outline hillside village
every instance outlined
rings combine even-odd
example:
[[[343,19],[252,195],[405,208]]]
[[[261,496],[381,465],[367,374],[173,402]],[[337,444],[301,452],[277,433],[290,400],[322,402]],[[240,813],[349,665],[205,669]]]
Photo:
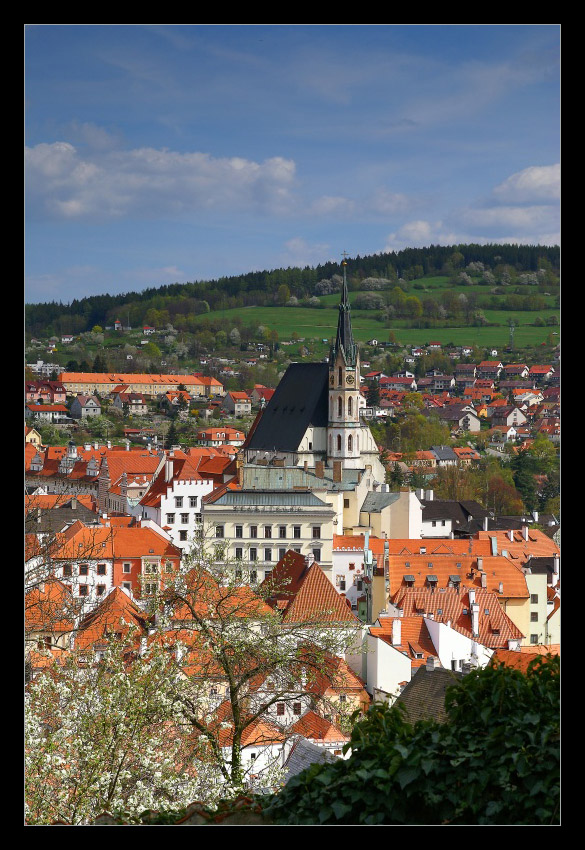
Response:
[[[355,339],[344,263],[337,326],[326,361],[293,361],[275,386],[255,385],[252,391],[225,389],[226,371],[237,371],[238,363],[206,363],[216,374],[136,374],[129,372],[71,372],[54,363],[32,362],[25,388],[26,580],[26,671],[31,684],[47,671],[65,668],[70,657],[98,665],[112,635],[125,642],[130,657],[140,659],[158,643],[205,696],[203,714],[191,719],[194,734],[216,741],[222,760],[233,766],[236,748],[242,787],[272,788],[275,764],[286,779],[311,762],[346,757],[353,711],[364,712],[371,704],[405,702],[418,681],[417,716],[440,716],[432,681],[447,672],[458,678],[474,669],[560,651],[560,516],[553,500],[512,514],[472,498],[443,498],[438,491],[450,469],[466,474],[487,457],[509,461],[544,445],[556,453],[560,440],[560,372],[558,347],[546,363],[517,362],[513,351],[490,350],[489,357],[470,363],[474,346],[443,349],[439,342],[413,348],[395,373],[372,368]],[[227,667],[207,658],[209,622],[223,622],[227,606],[230,622],[245,623],[254,635],[236,697]],[[442,442],[412,450],[380,442],[388,424],[403,421],[414,412],[434,423]],[[91,434],[91,421],[117,410],[119,443]],[[260,634],[288,644],[278,663],[255,655]],[[188,445],[177,436],[195,409],[197,426]],[[42,432],[49,425],[66,437],[61,444],[43,442]],[[439,353],[453,368],[423,368]],[[385,345],[373,338],[366,349],[382,351]],[[290,665],[290,642],[295,646],[294,671]],[[233,716],[237,704],[247,719]],[[145,340],[157,329],[144,326]]]

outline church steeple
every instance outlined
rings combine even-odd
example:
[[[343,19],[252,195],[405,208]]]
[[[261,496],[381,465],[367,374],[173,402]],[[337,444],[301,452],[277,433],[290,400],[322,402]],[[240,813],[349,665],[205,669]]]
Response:
[[[357,361],[358,353],[358,346],[354,343],[351,321],[350,306],[348,294],[346,271],[347,262],[345,258],[347,255],[344,251],[342,264],[343,268],[343,280],[341,300],[339,306],[339,312],[336,339],[330,353],[330,363],[334,362],[340,353],[347,366],[355,366]]]

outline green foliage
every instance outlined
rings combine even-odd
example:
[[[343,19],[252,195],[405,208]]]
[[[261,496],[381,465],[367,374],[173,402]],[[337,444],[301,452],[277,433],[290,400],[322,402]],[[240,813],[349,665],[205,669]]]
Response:
[[[351,738],[351,757],[331,764],[315,764],[292,779],[279,794],[268,799],[262,811],[277,824],[450,825],[546,825],[559,824],[559,658],[548,657],[532,663],[527,674],[506,666],[492,667],[470,673],[446,692],[447,721],[443,724],[430,720],[409,724],[397,706],[373,705],[364,720],[354,726]]]

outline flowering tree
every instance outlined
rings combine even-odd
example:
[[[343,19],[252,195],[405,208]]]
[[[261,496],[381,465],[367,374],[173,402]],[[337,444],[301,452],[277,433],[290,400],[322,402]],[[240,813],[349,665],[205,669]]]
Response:
[[[164,576],[162,592],[151,601],[162,630],[161,642],[174,648],[174,657],[182,676],[176,694],[182,709],[182,728],[185,738],[196,741],[216,768],[225,794],[237,793],[251,784],[251,776],[258,778],[258,766],[244,759],[244,750],[251,745],[267,753],[266,762],[284,759],[284,745],[289,737],[292,718],[286,707],[300,702],[309,708],[311,687],[332,656],[342,655],[355,643],[359,625],[358,620],[337,622],[323,603],[292,621],[285,621],[275,600],[284,594],[279,580],[269,580],[254,591],[237,578],[233,564],[220,565],[210,559],[201,543],[185,560],[178,573]]]
[[[172,696],[177,672],[168,662],[166,655],[154,649],[140,657],[131,653],[132,633],[123,642],[110,637],[99,661],[93,653],[71,653],[60,668],[50,668],[28,684],[25,702],[26,726],[25,789],[27,824],[36,825],[60,821],[72,825],[89,823],[103,811],[123,811],[135,816],[145,809],[162,807],[172,811],[196,799],[209,799],[208,783],[203,762],[196,771],[192,762],[186,765],[181,739],[174,735],[175,711]]]

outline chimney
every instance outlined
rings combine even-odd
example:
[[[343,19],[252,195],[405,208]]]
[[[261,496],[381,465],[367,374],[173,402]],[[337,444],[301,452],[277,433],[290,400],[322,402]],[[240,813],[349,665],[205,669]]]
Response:
[[[471,604],[471,625],[472,633],[473,637],[479,637],[479,605],[475,603]]]
[[[503,594],[503,582],[500,581],[498,587],[498,592],[501,594]]]
[[[130,442],[127,438],[125,441],[126,449],[126,451],[129,451],[130,449]]]
[[[425,491],[425,500],[430,501],[432,501],[434,497],[434,491],[431,489]]]
[[[481,587],[483,588],[487,588],[487,576],[485,572],[481,574]]]
[[[342,480],[342,462],[336,459],[333,463],[333,481],[336,483],[340,483]]]
[[[538,523],[539,519],[539,513],[537,510],[533,510],[535,511],[532,511],[533,521],[536,523]]]
[[[477,566],[478,570],[483,571],[483,558],[482,556],[478,556],[477,559]]]
[[[475,602],[475,590],[474,588],[470,588],[468,592],[470,606],[472,606]]]
[[[324,462],[321,460],[315,462],[315,476],[320,479],[324,478]]]
[[[524,540],[528,542],[529,536],[529,530],[527,525],[522,526],[522,535]]]
[[[508,533],[508,539],[511,541],[509,542],[514,542],[514,538],[513,529],[508,529],[507,535]]]
[[[488,531],[488,524],[489,520],[488,516],[485,516],[483,520],[483,529],[484,531]]]
[[[70,504],[70,506],[72,510],[76,510],[78,506],[78,502],[76,496],[72,497]]]
[[[555,578],[559,577],[560,567],[560,557],[558,553],[553,554],[553,573]]]
[[[426,665],[426,670],[430,672],[434,671],[435,669],[435,660],[434,656],[429,655],[427,658]]]
[[[391,639],[393,647],[401,644],[401,622],[399,618],[392,619],[392,635]]]

